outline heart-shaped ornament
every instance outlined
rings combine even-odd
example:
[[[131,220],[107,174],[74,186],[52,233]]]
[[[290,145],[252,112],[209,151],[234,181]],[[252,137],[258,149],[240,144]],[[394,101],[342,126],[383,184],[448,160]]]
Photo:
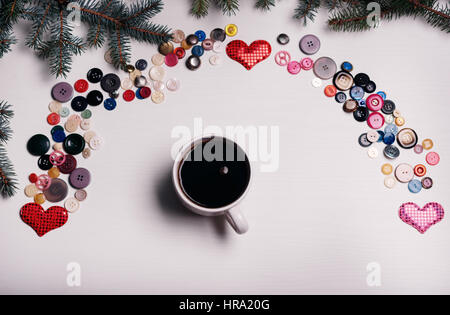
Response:
[[[35,203],[28,203],[22,207],[20,211],[20,215],[23,221],[28,225],[34,229],[37,234],[41,237],[51,230],[58,228],[62,226],[67,222],[68,218],[68,213],[66,209],[58,206],[54,206],[49,208],[50,209],[44,210],[39,204]]]
[[[234,40],[227,45],[226,52],[229,57],[234,60],[241,64],[248,70],[252,69],[256,64],[264,60],[270,56],[272,49],[270,43],[264,40],[259,40],[255,41],[249,46],[244,42],[240,40]]]
[[[420,233],[424,233],[433,225],[441,221],[444,217],[444,211],[443,207],[439,204],[435,202],[431,202],[426,204],[422,209],[417,204],[410,202],[401,205],[399,212],[399,215],[402,221],[412,226],[417,229]]]

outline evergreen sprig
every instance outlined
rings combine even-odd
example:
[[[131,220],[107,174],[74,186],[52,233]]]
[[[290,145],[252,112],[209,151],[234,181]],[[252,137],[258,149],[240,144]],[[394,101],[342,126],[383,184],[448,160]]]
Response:
[[[100,48],[109,40],[108,46],[111,50],[113,64],[117,67],[123,66],[129,62],[131,54],[131,39],[152,44],[157,44],[170,40],[171,36],[169,27],[151,23],[150,19],[163,10],[163,0],[143,0],[135,1],[128,6],[122,0],[79,0],[72,2],[78,4],[72,8],[79,14],[81,21],[89,26],[88,34],[84,40],[72,34],[75,26],[68,18],[73,16],[67,5],[71,1],[65,0],[0,0],[0,58],[6,53],[10,51],[12,46],[16,41],[12,32],[12,27],[22,19],[31,21],[32,26],[29,34],[26,39],[26,45],[36,51],[38,55],[49,62],[50,72],[58,77],[65,77],[70,72],[73,56],[81,54],[89,47]]]
[[[255,7],[264,11],[268,11],[273,7],[275,6],[275,0],[257,0],[255,6]]]
[[[12,131],[9,125],[10,120],[14,115],[10,105],[6,102],[2,101],[0,103],[0,195],[3,197],[10,197],[15,194],[17,188],[16,175],[13,166],[11,162],[8,158],[4,145],[10,138]]]

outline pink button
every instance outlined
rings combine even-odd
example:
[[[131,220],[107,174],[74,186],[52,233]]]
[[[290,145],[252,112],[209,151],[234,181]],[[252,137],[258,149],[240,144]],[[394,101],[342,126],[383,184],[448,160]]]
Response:
[[[302,68],[302,69],[307,70],[311,70],[313,67],[314,63],[312,59],[308,57],[301,59],[300,63]]]
[[[440,160],[440,156],[435,152],[429,152],[426,156],[426,161],[429,165],[433,166],[438,164]]]
[[[275,59],[276,63],[280,66],[285,66],[290,62],[291,58],[290,54],[286,51],[280,51],[275,55]]]
[[[373,111],[378,111],[382,108],[384,104],[384,100],[383,99],[380,95],[376,94],[371,94],[373,95],[368,96],[366,100],[366,104],[369,109]]]
[[[377,129],[381,128],[384,124],[385,120],[383,115],[377,112],[374,112],[369,115],[367,122],[370,128]]]
[[[423,148],[422,145],[418,144],[414,147],[414,152],[418,154],[421,154],[423,152]]]
[[[169,67],[173,67],[177,65],[178,63],[179,58],[178,57],[175,53],[170,53],[165,56],[165,64]]]
[[[299,62],[295,61],[290,61],[287,68],[289,73],[294,75],[299,73],[301,70],[301,66]]]

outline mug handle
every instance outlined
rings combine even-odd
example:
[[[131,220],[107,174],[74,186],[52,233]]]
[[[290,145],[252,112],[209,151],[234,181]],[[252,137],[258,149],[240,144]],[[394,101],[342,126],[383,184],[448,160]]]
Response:
[[[247,221],[243,215],[239,207],[235,207],[226,211],[225,214],[226,219],[228,222],[238,234],[243,234],[247,232],[249,228],[248,222]]]

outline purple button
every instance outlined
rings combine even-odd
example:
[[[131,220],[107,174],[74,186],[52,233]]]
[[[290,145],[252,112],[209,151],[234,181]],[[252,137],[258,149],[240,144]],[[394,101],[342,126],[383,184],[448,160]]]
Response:
[[[69,83],[65,82],[60,82],[55,85],[52,89],[51,93],[53,98],[57,101],[62,102],[60,103],[65,103],[71,100],[73,96],[73,89],[71,85]]]
[[[69,179],[71,186],[77,189],[81,189],[85,188],[90,184],[91,176],[90,172],[87,169],[83,168],[77,168],[70,174]]]
[[[303,37],[302,37],[299,43],[299,47],[302,52],[308,55],[312,55],[318,52],[321,46],[319,38],[314,35],[310,34]]]

